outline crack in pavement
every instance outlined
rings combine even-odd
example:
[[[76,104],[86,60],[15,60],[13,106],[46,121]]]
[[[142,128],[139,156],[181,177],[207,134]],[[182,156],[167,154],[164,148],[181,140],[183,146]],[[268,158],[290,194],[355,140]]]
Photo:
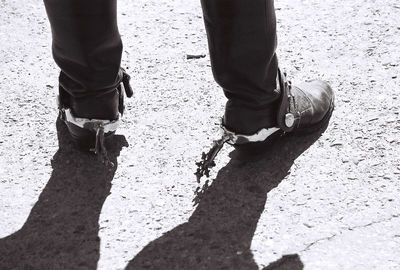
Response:
[[[400,214],[396,215],[393,215],[389,218],[381,220],[368,223],[368,224],[351,227],[344,229],[348,231],[353,231],[361,228],[365,228],[378,224],[390,221],[396,218],[400,218]],[[303,250],[299,251],[299,253],[302,253],[312,249],[310,248],[317,244],[324,241],[329,241],[334,238],[338,236],[343,234],[345,231],[343,230],[336,234],[333,234],[329,236],[319,239],[307,245]],[[399,237],[399,235],[394,235],[394,237]]]

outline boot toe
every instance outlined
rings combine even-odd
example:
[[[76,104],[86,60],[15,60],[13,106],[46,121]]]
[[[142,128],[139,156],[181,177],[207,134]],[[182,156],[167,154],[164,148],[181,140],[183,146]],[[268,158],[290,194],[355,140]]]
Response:
[[[296,102],[295,106],[300,115],[298,121],[298,129],[306,129],[325,121],[329,116],[333,108],[334,104],[334,93],[330,85],[323,81],[319,80],[315,80],[310,82],[304,83],[297,87],[293,87],[292,94],[297,101]]]

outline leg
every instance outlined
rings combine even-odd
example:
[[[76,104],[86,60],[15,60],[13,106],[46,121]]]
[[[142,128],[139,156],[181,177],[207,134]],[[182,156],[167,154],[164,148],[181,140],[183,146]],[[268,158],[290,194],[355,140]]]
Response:
[[[276,42],[276,22],[273,0],[253,0],[249,2],[241,0],[201,0],[208,37],[212,68],[215,79],[222,87],[228,100],[223,121],[224,129],[232,134],[253,135],[262,133],[262,137],[254,136],[242,136],[239,141],[244,142],[252,142],[265,139],[272,131],[279,128],[287,132],[298,130],[310,130],[324,121],[328,121],[333,108],[334,95],[332,90],[327,83],[320,81],[314,81],[306,84],[301,87],[293,87],[278,70],[277,58],[275,54]]]
[[[209,173],[209,169],[215,165],[213,160],[225,143],[233,144],[236,149],[252,155],[266,150],[264,146],[268,146],[268,138],[280,130],[287,132],[312,132],[324,127],[328,122],[334,106],[334,95],[332,89],[327,83],[320,81],[312,81],[300,87],[294,87],[279,70],[275,53],[276,43],[276,22],[273,0],[201,0],[208,39],[213,74],[216,81],[223,89],[228,101],[226,105],[222,126],[223,132],[222,138],[214,142],[212,147],[208,153],[203,153],[201,161],[197,163],[198,167],[196,174],[198,180]]]
[[[239,133],[250,134],[264,127],[275,125],[276,120],[275,114],[279,93],[276,89],[276,81],[278,65],[275,53],[276,43],[276,20],[273,0],[254,0],[250,1],[236,0],[202,0],[202,4],[206,29],[208,36],[209,47],[214,77],[217,82],[223,89],[228,100],[224,120],[225,125]]]
[[[117,0],[65,0],[61,1],[53,0],[44,0],[45,5],[52,31],[53,43],[52,47],[54,60],[61,69],[60,78],[60,86],[74,97],[83,97],[100,95],[114,90],[120,82],[122,78],[120,72],[120,65],[122,49],[122,42],[117,28],[116,11]]]
[[[117,128],[120,115],[123,111],[123,95],[121,85],[121,81],[129,98],[132,94],[129,85],[129,76],[120,69],[122,42],[118,31],[116,15],[117,0],[44,0],[45,5],[52,31],[53,44],[52,48],[55,61],[61,69],[59,80],[60,98],[60,117],[66,124],[71,135],[79,145],[85,148],[94,148],[95,153],[104,152],[104,136],[112,135]]]

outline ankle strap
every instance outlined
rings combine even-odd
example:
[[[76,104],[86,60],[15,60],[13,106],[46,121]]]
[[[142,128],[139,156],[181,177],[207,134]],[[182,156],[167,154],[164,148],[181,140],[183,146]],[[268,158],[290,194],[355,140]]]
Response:
[[[234,145],[239,145],[254,142],[260,142],[264,141],[270,136],[281,129],[275,127],[269,128],[265,128],[261,129],[257,132],[251,135],[238,134],[233,132],[233,131],[228,130],[225,126],[221,125],[221,127],[223,131],[223,136],[225,136],[228,138],[227,143]]]

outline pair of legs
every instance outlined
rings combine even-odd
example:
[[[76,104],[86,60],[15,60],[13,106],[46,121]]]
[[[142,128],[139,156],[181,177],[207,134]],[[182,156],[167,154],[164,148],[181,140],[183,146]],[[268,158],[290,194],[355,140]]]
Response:
[[[212,68],[215,80],[222,88],[228,99],[223,120],[224,141],[236,145],[265,141],[268,136],[280,129],[286,132],[301,130],[309,131],[320,124],[328,121],[333,108],[333,91],[327,83],[317,80],[300,87],[292,87],[279,70],[275,51],[277,43],[274,0],[201,0],[209,47]],[[95,141],[95,153],[101,152],[104,134],[111,134],[116,130],[119,113],[123,113],[122,84],[129,90],[129,76],[120,68],[122,44],[117,25],[117,0],[44,0],[52,30],[54,59],[61,69],[60,77],[61,117],[67,125],[72,136],[80,142]]]
[[[227,127],[237,132],[247,134],[253,133],[263,127],[276,125],[275,114],[279,92],[275,90],[278,65],[275,53],[276,43],[276,20],[273,0],[254,0],[250,1],[236,0],[201,0],[213,72],[216,82],[222,87],[228,99],[224,122]],[[118,86],[123,78],[120,68],[122,44],[117,25],[117,0],[44,0],[48,16],[51,24],[53,40],[53,56],[61,71],[59,80],[61,89],[75,101],[81,104],[74,109],[80,117],[109,118],[113,112],[103,113],[100,105],[106,99],[116,98],[112,93]],[[94,115],[86,110],[96,111]],[[99,103],[92,106],[88,103]]]

